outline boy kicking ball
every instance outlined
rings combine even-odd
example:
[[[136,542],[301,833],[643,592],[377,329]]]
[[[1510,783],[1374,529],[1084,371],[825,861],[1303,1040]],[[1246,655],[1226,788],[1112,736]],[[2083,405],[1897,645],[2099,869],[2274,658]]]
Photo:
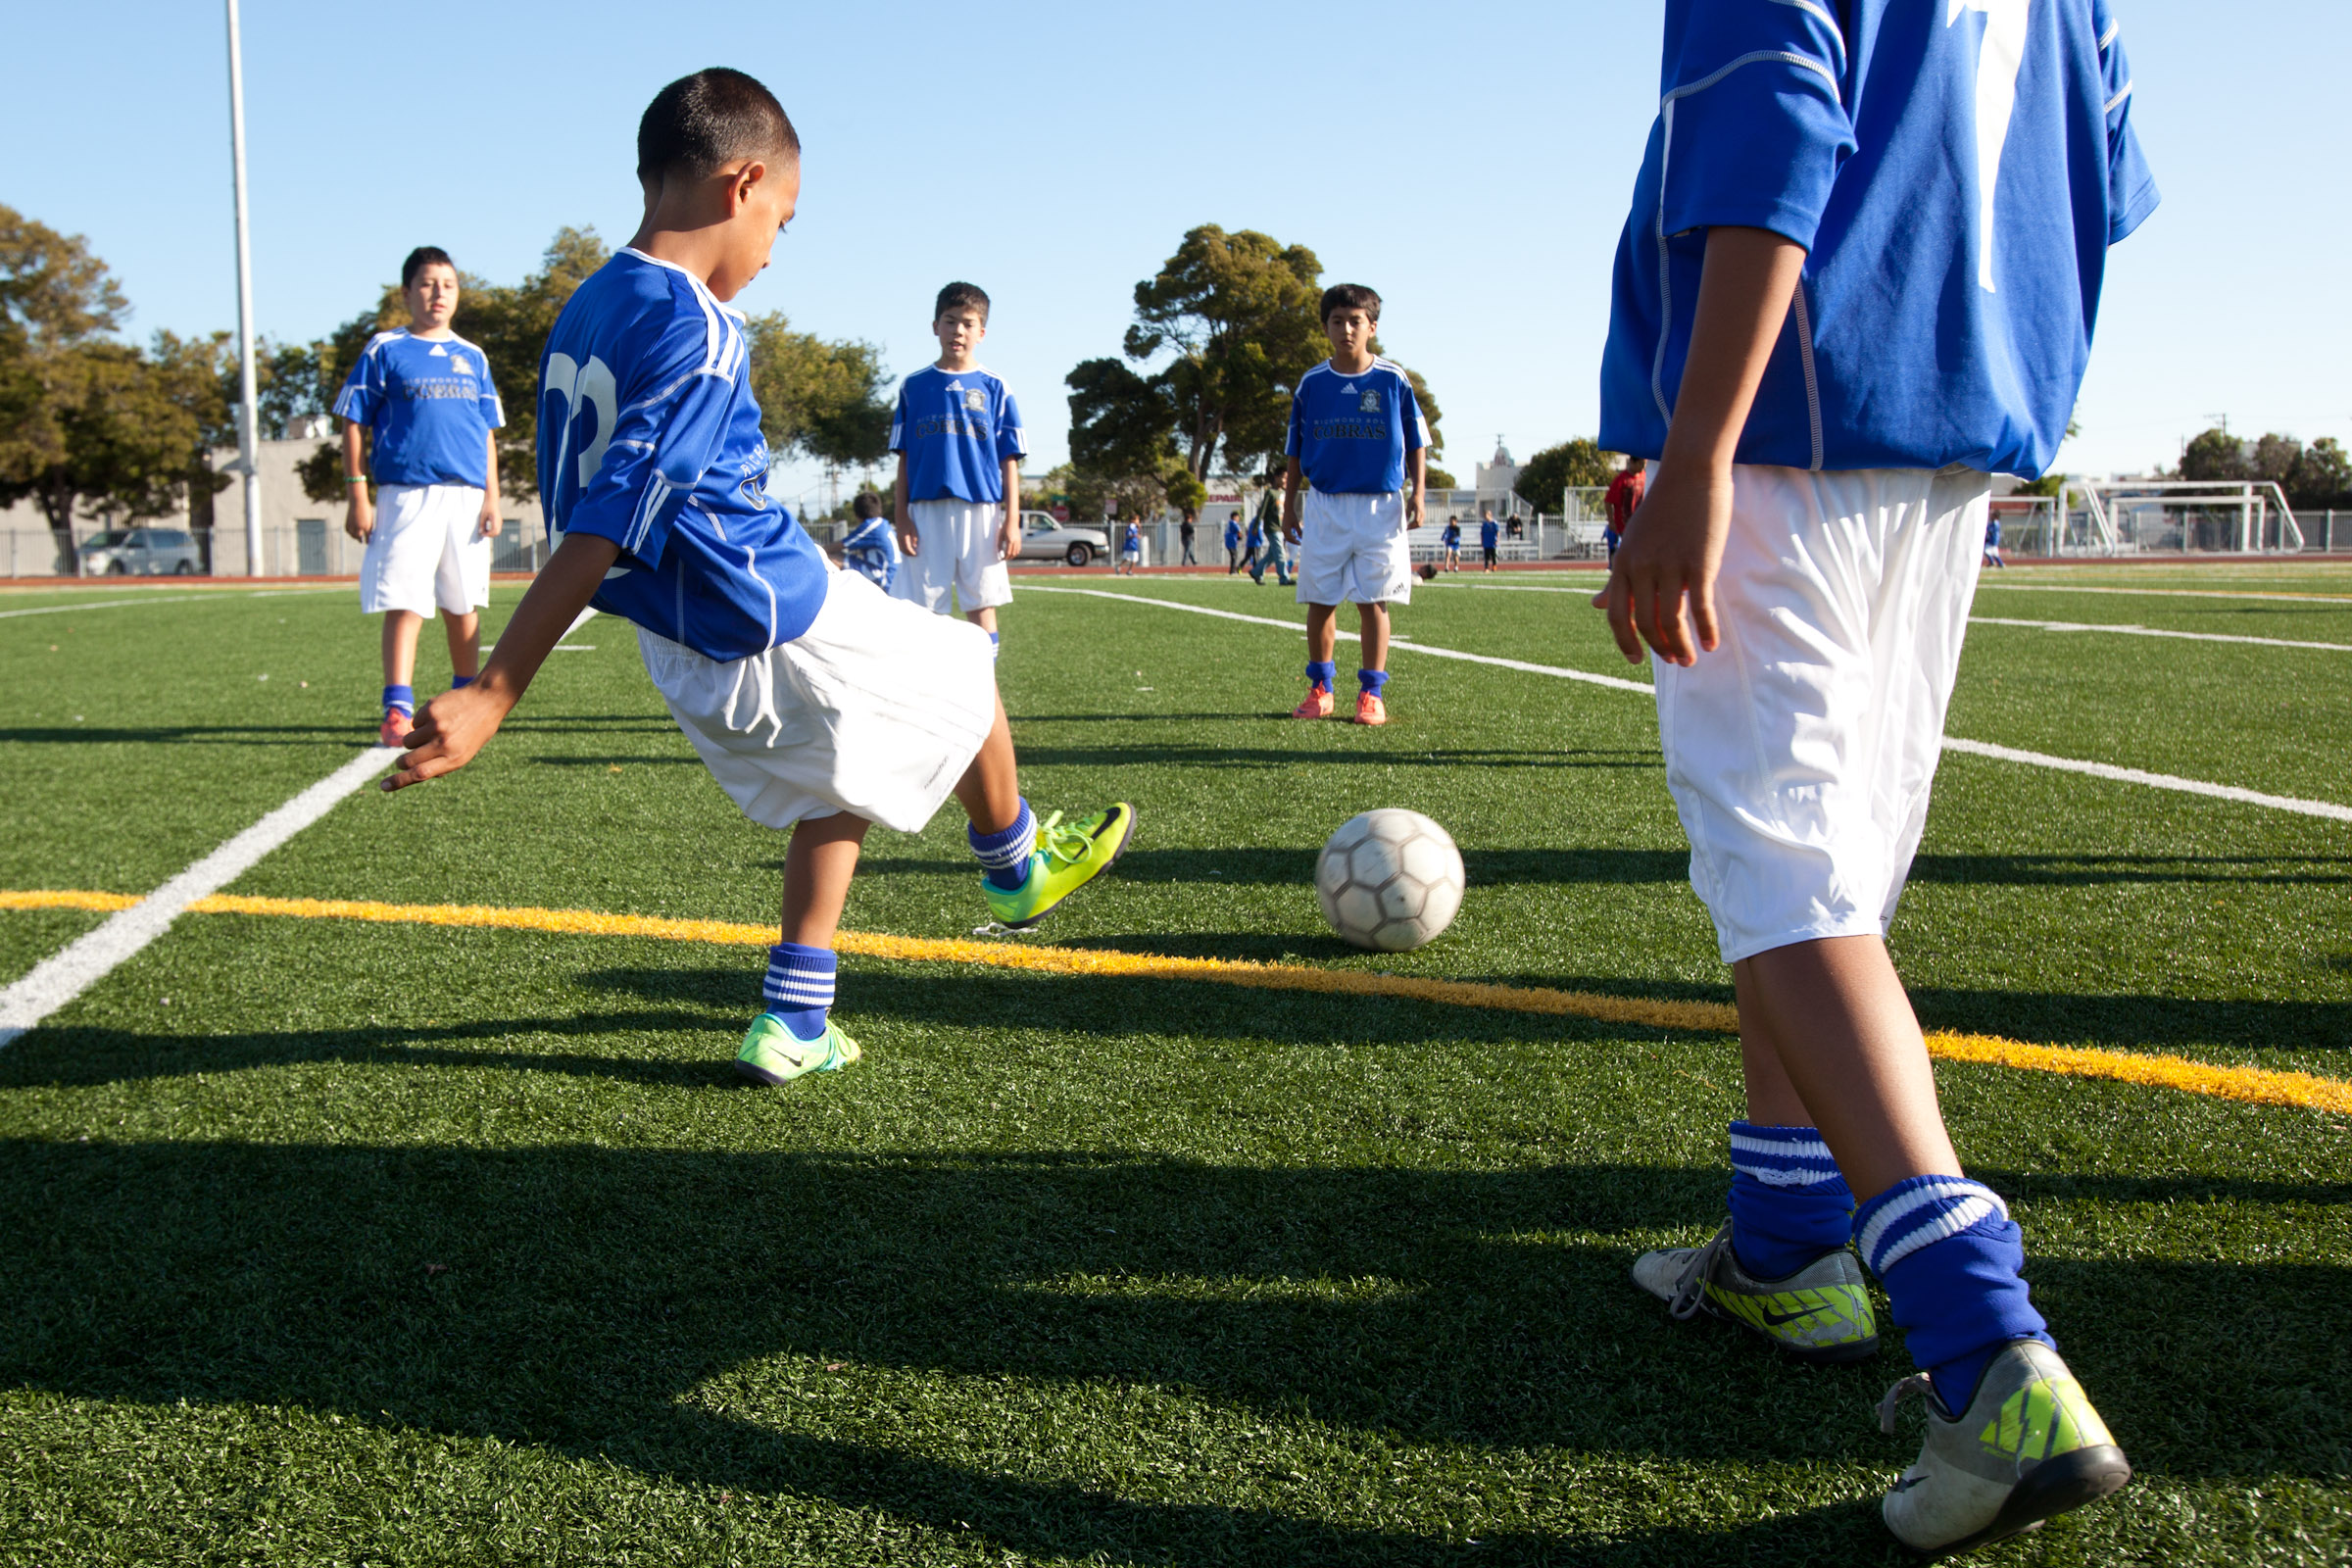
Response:
[[[1682,1320],[1709,1311],[1807,1360],[1853,1360],[1876,1350],[1874,1314],[1849,1240],[1882,1282],[1920,1373],[1889,1392],[1881,1419],[1891,1432],[1898,1396],[1917,1392],[1928,1405],[1925,1446],[1883,1501],[1884,1519],[1906,1546],[1940,1555],[1998,1540],[2117,1491],[2131,1470],[2029,1298],[2020,1231],[1997,1193],[1965,1176],[1940,1113],[1929,1054],[1883,938],[1920,838],[1981,556],[1991,472],[2038,473],[2055,455],[2082,378],[2107,251],[2157,203],[2130,124],[2131,78],[2105,0],[1955,0],[1933,6],[1855,0],[1836,8],[1692,0],[1670,11],[1664,94],[1620,249],[1603,380],[1602,445],[1655,460],[1650,484],[1597,604],[1630,660],[1650,646],[1669,786],[1692,846],[1691,876],[1736,977],[1748,1118],[1730,1127],[1731,1217],[1708,1246],[1644,1254],[1633,1274]]]
[[[1030,927],[1114,861],[1132,835],[1134,811],[1122,803],[1073,824],[1036,820],[1018,788],[1014,754],[982,630],[889,597],[859,573],[832,570],[809,536],[762,488],[770,464],[748,375],[742,318],[724,306],[765,267],[777,233],[793,215],[801,182],[799,139],[777,101],[752,76],[716,68],[671,82],[644,113],[637,143],[646,216],[633,240],[576,291],[557,321],[541,363],[539,461],[555,553],[517,607],[479,681],[428,704],[387,787],[401,789],[463,767],[496,732],[564,630],[589,605],[636,623],[648,674],[714,777],[753,820],[792,832],[784,872],[780,944],[771,950],[760,1011],[736,1057],[742,1075],[767,1085],[858,1060],[858,1049],[829,1018],[837,966],[831,946],[868,823],[918,832],[950,792],[963,804],[990,911],[1005,927]]]
[[[1345,601],[1358,605],[1362,662],[1354,719],[1358,724],[1384,725],[1390,603],[1409,604],[1412,571],[1405,534],[1424,522],[1428,428],[1405,371],[1371,352],[1381,306],[1379,294],[1361,285],[1342,284],[1325,291],[1319,306],[1333,357],[1302,375],[1295,392],[1286,446],[1284,530],[1298,539],[1296,601],[1307,606],[1309,692],[1292,716],[1317,719],[1333,715],[1337,606]]]

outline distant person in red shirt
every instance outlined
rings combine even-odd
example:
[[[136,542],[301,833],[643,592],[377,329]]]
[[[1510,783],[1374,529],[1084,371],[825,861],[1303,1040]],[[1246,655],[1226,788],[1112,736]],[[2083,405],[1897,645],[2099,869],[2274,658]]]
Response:
[[[1604,499],[1608,519],[1603,532],[1603,540],[1608,557],[1612,561],[1622,541],[1631,517],[1642,502],[1645,488],[1644,460],[1630,456],[1607,487]]]

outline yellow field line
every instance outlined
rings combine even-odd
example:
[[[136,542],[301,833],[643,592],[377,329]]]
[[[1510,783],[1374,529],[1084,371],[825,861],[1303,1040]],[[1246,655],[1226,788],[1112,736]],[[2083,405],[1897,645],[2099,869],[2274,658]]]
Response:
[[[892,960],[958,963],[1046,973],[1179,980],[1358,997],[1386,997],[1444,1004],[1597,1020],[1671,1031],[1735,1033],[1737,1009],[1726,1004],[1647,999],[1258,962],[843,931],[834,944],[841,953]],[[2031,1044],[1992,1036],[1937,1031],[1927,1036],[1930,1053],[1943,1059],[2126,1082],[2248,1102],[2352,1113],[2352,1083],[2297,1071],[2211,1064],[2176,1055]],[[767,947],[775,940],[772,925],[559,909],[215,895],[191,904],[190,912],[494,928]],[[88,891],[0,891],[0,909],[68,908],[105,912],[139,903],[133,896]]]

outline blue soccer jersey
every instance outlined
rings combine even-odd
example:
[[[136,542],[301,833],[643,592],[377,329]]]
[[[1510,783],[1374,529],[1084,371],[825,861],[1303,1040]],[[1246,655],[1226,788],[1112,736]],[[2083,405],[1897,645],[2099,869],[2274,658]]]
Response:
[[[371,430],[370,473],[378,484],[410,485],[458,484],[482,488],[487,485],[489,432],[506,423],[482,349],[461,338],[434,340],[417,337],[405,328],[377,333],[367,345],[338,393],[332,413]]]
[[[1461,538],[1461,531],[1458,522],[1449,520],[1443,529],[1442,542],[1446,548],[1458,548]]]
[[[813,541],[764,490],[770,461],[749,377],[742,320],[686,270],[625,248],[581,285],[560,315],[541,361],[538,473],[552,540],[576,531],[613,540],[622,551],[591,604],[716,660],[745,658],[803,635],[824,604],[830,567]]]
[[[844,538],[841,545],[845,565],[859,572],[887,591],[891,586],[903,558],[890,519],[879,516],[858,521]]]
[[[1430,445],[1430,433],[1406,374],[1393,362],[1380,358],[1361,375],[1342,375],[1326,361],[1303,375],[1295,391],[1285,455],[1298,458],[1312,488],[1328,494],[1393,494],[1404,489],[1407,453]]]
[[[1499,537],[1500,528],[1496,520],[1491,517],[1483,518],[1480,525],[1480,537],[1482,549],[1491,551],[1496,548]]]
[[[1688,354],[1707,229],[1716,224],[1766,227],[1807,248],[1801,282],[1736,453],[1740,462],[1825,469],[1963,465],[1984,471],[2039,474],[2055,455],[2086,364],[2108,247],[2132,231],[2159,200],[2131,126],[2132,77],[2107,0],[1668,0],[1660,101],[1619,250],[1602,381],[1601,446],[1654,459],[1660,455]]]
[[[1003,463],[1025,456],[1028,448],[1016,404],[1003,381],[982,368],[951,373],[932,366],[913,372],[901,384],[888,448],[906,457],[909,501],[955,498],[973,503],[995,503],[1004,501]]]

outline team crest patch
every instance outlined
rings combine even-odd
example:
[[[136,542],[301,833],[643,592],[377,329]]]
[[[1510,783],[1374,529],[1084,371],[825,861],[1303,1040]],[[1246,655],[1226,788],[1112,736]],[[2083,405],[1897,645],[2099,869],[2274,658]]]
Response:
[[[985,390],[978,388],[964,390],[962,400],[966,410],[976,412],[984,412],[987,405]]]
[[[1361,392],[1359,407],[1361,413],[1379,413],[1381,408],[1380,393],[1375,389],[1366,389]]]

